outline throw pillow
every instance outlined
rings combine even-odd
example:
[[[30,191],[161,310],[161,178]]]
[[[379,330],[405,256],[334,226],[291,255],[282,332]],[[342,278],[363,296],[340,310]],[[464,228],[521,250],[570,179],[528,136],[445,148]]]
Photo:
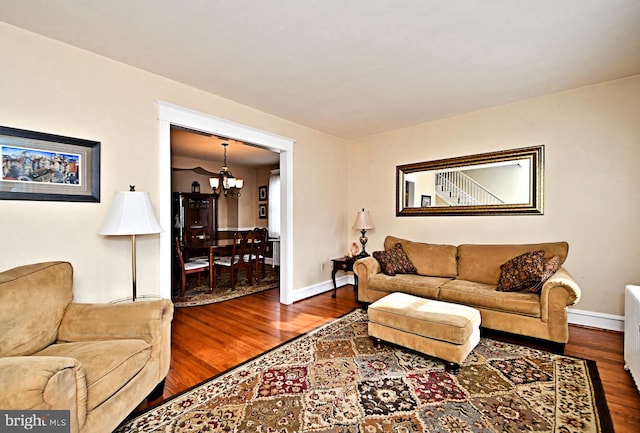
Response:
[[[533,293],[540,293],[544,284],[552,275],[556,273],[560,266],[560,261],[559,256],[554,256],[549,259],[544,261],[543,268],[543,275],[542,279],[538,283],[531,286],[525,289],[526,292]]]
[[[544,250],[538,250],[525,253],[510,260],[500,266],[501,272],[497,290],[506,292],[513,291],[519,291],[529,287],[541,281],[543,274],[543,266]]]
[[[416,274],[416,269],[406,254],[400,243],[396,243],[393,248],[383,251],[375,251],[373,254],[374,258],[380,262],[381,268],[386,275],[393,276],[396,274]]]

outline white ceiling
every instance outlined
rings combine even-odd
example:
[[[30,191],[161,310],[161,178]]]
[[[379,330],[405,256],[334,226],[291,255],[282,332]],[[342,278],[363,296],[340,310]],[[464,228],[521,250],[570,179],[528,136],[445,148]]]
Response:
[[[0,18],[8,23],[190,85],[286,119],[348,140],[490,107],[640,73],[640,0],[193,0],[0,0]]]
[[[276,166],[279,165],[279,154],[265,149],[234,140],[207,134],[198,133],[175,127],[171,127],[171,152],[173,156],[179,156],[199,160],[214,161],[222,163],[224,159],[224,148],[221,143],[227,143],[227,164],[233,172],[233,167],[240,165],[251,167]]]

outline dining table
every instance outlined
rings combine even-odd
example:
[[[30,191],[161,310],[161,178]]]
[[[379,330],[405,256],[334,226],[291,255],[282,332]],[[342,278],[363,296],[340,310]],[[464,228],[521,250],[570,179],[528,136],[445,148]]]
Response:
[[[201,253],[199,252],[207,251],[209,256],[214,255],[214,258],[217,254],[216,253],[229,251],[230,253],[235,240],[232,238],[226,238],[228,239],[207,240],[203,240],[193,244],[185,245],[186,259],[189,260],[192,256],[191,252]],[[251,242],[257,245],[262,241],[256,239],[252,239]]]
[[[206,257],[209,263],[210,280],[211,290],[213,289],[214,282],[213,278],[214,274],[214,258],[220,256],[231,255],[233,245],[236,240],[232,238],[223,239],[201,240],[194,244],[189,245],[185,245],[185,252],[188,260],[190,260],[191,252],[200,253],[207,251],[208,253]],[[261,242],[258,238],[249,240],[254,244],[258,244]]]

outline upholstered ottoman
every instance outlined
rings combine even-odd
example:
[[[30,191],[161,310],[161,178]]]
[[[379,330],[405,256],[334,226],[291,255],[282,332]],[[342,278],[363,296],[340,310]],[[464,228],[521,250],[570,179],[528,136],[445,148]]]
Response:
[[[382,340],[418,351],[425,354],[447,361],[446,370],[456,374],[459,369],[459,365],[479,342],[480,338],[479,326],[481,321],[479,311],[467,306],[422,298],[402,293],[392,293],[370,305],[368,309],[368,334],[376,340],[376,344],[380,345]]]

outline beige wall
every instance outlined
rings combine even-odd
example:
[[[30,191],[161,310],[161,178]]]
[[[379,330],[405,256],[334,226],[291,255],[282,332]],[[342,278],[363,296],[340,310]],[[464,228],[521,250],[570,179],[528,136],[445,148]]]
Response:
[[[570,245],[570,253],[565,265],[582,287],[583,297],[576,309],[619,315],[623,314],[624,284],[640,283],[640,222],[640,75],[629,78],[564,92],[374,136],[354,142],[350,147],[349,209],[363,206],[370,210],[377,228],[368,233],[370,250],[380,249],[385,235],[391,234],[434,243],[506,243],[566,240]],[[543,216],[395,217],[395,165],[528,146],[545,144],[545,211]]]
[[[160,194],[170,194],[159,189],[158,99],[296,140],[294,148],[294,222],[295,228],[293,281],[295,290],[324,281],[329,277],[317,265],[341,253],[348,240],[344,228],[347,218],[345,187],[346,179],[325,173],[346,173],[345,142],[335,138],[256,110],[29,32],[0,23],[0,96],[0,124],[7,126],[101,141],[101,203],[79,203],[16,201],[0,200],[0,269],[46,260],[68,260],[74,264],[74,293],[78,301],[106,301],[128,295],[131,291],[130,242],[128,238],[104,237],[97,234],[111,204],[114,192],[127,190],[129,184],[135,184],[138,191],[149,191],[157,211]],[[138,241],[138,294],[159,293],[159,236],[139,236]],[[167,231],[172,221],[160,221]]]
[[[269,227],[269,215],[268,206],[271,204],[268,199],[268,194],[267,196],[267,200],[260,201],[258,197],[258,188],[262,186],[266,186],[268,192],[271,170],[278,169],[278,165],[274,165],[269,167],[262,167],[256,170],[256,189],[255,196],[253,200],[256,205],[255,214],[255,227]],[[260,204],[267,204],[267,218],[259,218],[259,214],[257,206]]]
[[[295,290],[326,282],[329,270],[321,271],[320,265],[345,252],[352,241],[357,241],[359,233],[350,229],[357,212],[362,206],[370,210],[377,228],[369,232],[368,251],[379,249],[387,232],[423,241],[446,243],[567,240],[572,247],[566,265],[585,292],[578,309],[622,315],[624,284],[640,281],[639,255],[640,175],[640,76],[561,93],[379,135],[350,143],[198,90],[37,35],[0,23],[0,96],[1,125],[100,141],[102,145],[101,204],[0,200],[0,269],[43,260],[68,260],[74,264],[75,294],[78,301],[106,301],[130,294],[130,240],[96,235],[115,193],[134,183],[139,191],[149,191],[157,210],[160,194],[158,160],[158,99],[294,139],[294,238],[293,265]],[[468,217],[395,217],[395,165],[533,145],[546,144],[545,211],[544,216]],[[159,282],[159,237],[142,235],[138,240],[138,293],[156,293]],[[167,229],[172,221],[160,221]]]
[[[232,167],[232,171],[235,176],[245,179],[241,193],[241,197],[221,197],[218,202],[219,230],[245,229],[267,225],[263,220],[259,220],[257,207],[258,185],[262,185],[264,172],[268,175],[269,171],[262,168],[254,168],[237,165]],[[201,193],[211,193],[209,181],[209,176],[188,170],[172,172],[172,190],[176,192],[190,192],[193,181],[199,181]],[[208,161],[174,156],[171,163],[173,168],[192,168],[201,167],[213,173],[219,172],[223,162]],[[228,214],[235,217],[229,219]]]

